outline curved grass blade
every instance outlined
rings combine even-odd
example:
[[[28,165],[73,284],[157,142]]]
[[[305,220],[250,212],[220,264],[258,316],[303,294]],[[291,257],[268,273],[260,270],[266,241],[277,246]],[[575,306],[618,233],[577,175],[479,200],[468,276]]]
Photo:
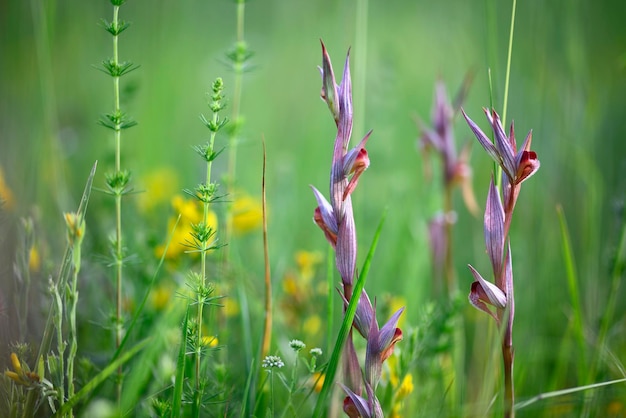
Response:
[[[130,349],[117,359],[113,361],[105,368],[86,384],[71,398],[60,408],[54,416],[57,417],[65,416],[71,408],[103,382],[116,371],[118,367],[122,365],[128,361],[138,353],[151,342],[151,337],[142,341]]]

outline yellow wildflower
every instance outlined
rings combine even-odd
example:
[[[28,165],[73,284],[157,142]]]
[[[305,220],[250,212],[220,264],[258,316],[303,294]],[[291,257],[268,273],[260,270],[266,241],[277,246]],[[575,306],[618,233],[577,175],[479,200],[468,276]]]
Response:
[[[137,199],[137,205],[140,211],[145,213],[153,209],[158,205],[168,200],[179,189],[176,172],[168,167],[164,167],[149,173],[142,178],[140,182],[145,190],[145,192],[140,194]]]
[[[219,343],[218,338],[215,336],[203,336],[202,339],[202,344],[206,347],[212,348],[216,347]]]
[[[389,382],[393,388],[398,387],[399,379],[397,371],[398,365],[398,357],[395,353],[387,359],[386,363],[388,367],[389,377]]]
[[[396,396],[396,400],[398,401],[402,400],[412,393],[414,389],[412,374],[408,373],[404,377],[401,383]]]
[[[304,321],[302,328],[304,333],[309,336],[314,336],[318,335],[320,328],[321,330],[322,321],[318,315],[312,315]]]
[[[258,228],[262,225],[262,205],[260,201],[243,192],[239,192],[235,194],[232,206],[232,220],[234,233],[241,235],[252,231]]]
[[[0,166],[0,208],[13,209],[15,205],[15,202],[12,190],[8,186],[5,181],[4,172]]]
[[[169,260],[173,260],[186,251],[190,250],[189,244],[192,240],[191,234],[193,230],[191,225],[201,223],[203,216],[203,209],[201,204],[196,198],[186,199],[177,194],[172,200],[172,206],[175,212],[181,215],[180,220],[172,235],[165,257]],[[217,217],[213,211],[209,211],[207,224],[215,230],[218,224]],[[168,231],[172,231],[177,220],[177,216],[168,219]],[[161,257],[165,249],[165,245],[159,245],[155,250],[156,257]]]
[[[33,273],[36,273],[40,271],[41,263],[40,255],[38,250],[36,246],[33,244],[30,249],[29,252],[28,263],[29,271]]]
[[[283,280],[283,291],[288,295],[292,296],[296,296],[298,292],[298,286],[296,277],[294,277],[294,275],[289,272],[287,272]]]
[[[324,259],[321,253],[317,251],[312,252],[306,251],[298,251],[295,256],[296,262],[298,266],[299,272],[302,279],[308,282],[314,276],[316,264],[317,265]]]
[[[13,369],[13,371],[8,370],[4,372],[5,376],[9,378],[18,384],[26,386],[29,386],[34,383],[40,381],[40,377],[35,373],[31,372],[27,369],[27,365],[22,366],[22,364],[16,353],[12,352],[10,356]]]
[[[167,305],[169,301],[172,294],[172,290],[170,286],[164,285],[158,285],[151,294],[151,303],[155,310],[159,311],[164,309]]]
[[[315,392],[320,393],[322,389],[325,378],[325,375],[320,372],[314,372],[311,377],[311,380],[313,388]]]
[[[222,299],[224,310],[226,317],[233,317],[238,315],[240,310],[238,302],[234,299],[230,297],[226,297]]]

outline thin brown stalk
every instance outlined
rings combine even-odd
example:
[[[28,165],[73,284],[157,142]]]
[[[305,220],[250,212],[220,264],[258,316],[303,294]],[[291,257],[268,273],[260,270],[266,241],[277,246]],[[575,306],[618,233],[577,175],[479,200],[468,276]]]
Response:
[[[266,200],[266,190],[265,186],[266,176],[266,152],[265,141],[263,137],[262,143],[263,147],[262,187],[262,207],[263,229],[263,242],[264,252],[265,274],[265,320],[261,354],[261,358],[264,358],[268,355],[271,341],[272,329],[272,292],[270,268],[269,257],[269,251],[267,235],[267,223]]]

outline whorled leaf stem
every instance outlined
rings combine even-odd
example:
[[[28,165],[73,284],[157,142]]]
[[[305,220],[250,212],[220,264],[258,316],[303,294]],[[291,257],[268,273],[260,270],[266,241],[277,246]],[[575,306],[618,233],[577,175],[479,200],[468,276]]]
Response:
[[[206,345],[203,340],[203,309],[205,305],[210,305],[214,298],[212,294],[215,288],[207,283],[207,253],[220,247],[216,244],[215,229],[209,225],[210,206],[217,198],[218,184],[213,182],[211,177],[213,160],[219,155],[221,151],[215,151],[215,139],[218,131],[225,126],[228,120],[220,118],[219,114],[225,107],[223,100],[223,81],[220,77],[213,82],[210,96],[209,107],[213,115],[209,121],[203,114],[200,118],[210,132],[210,137],[207,143],[193,148],[206,163],[206,173],[205,182],[198,185],[193,192],[188,190],[185,191],[199,200],[203,206],[202,223],[192,226],[192,237],[191,246],[193,252],[199,252],[201,261],[200,273],[196,275],[196,282],[193,287],[196,293],[195,305],[197,305],[195,327],[195,340],[192,345],[195,349],[195,363],[194,367],[195,379],[195,385],[193,409],[194,416],[199,416],[200,412],[204,386],[202,382],[201,364],[203,349]]]
[[[136,125],[135,121],[130,118],[120,109],[120,77],[139,67],[131,62],[120,62],[119,58],[118,41],[119,35],[128,28],[129,24],[119,19],[119,10],[121,5],[125,3],[125,0],[109,0],[113,6],[113,18],[111,22],[103,20],[104,29],[112,35],[113,45],[113,56],[102,63],[103,71],[111,76],[113,80],[113,92],[114,104],[112,112],[104,115],[100,120],[100,124],[114,131],[115,153],[115,170],[105,175],[108,192],[115,197],[115,231],[112,252],[114,258],[116,289],[115,332],[115,342],[116,350],[120,345],[124,334],[122,314],[122,296],[124,253],[122,230],[122,196],[129,192],[130,172],[121,168],[121,134],[123,130]],[[121,366],[118,370],[117,383],[117,401],[121,400],[122,386],[122,371]]]

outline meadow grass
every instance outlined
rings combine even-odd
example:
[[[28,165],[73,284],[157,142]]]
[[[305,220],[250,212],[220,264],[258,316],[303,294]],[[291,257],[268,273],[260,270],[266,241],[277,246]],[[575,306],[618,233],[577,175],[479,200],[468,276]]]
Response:
[[[9,63],[0,76],[0,201],[0,410],[11,416],[343,416],[390,416],[394,417],[469,416],[626,416],[623,285],[626,251],[624,127],[620,120],[626,94],[624,32],[617,2],[608,1],[591,8],[580,0],[564,6],[534,2],[456,1],[444,3],[359,1],[355,3],[258,1],[157,3],[117,2],[6,3],[0,17],[0,60]],[[354,138],[349,150],[372,128],[366,149],[370,165],[350,192],[355,232],[352,267],[345,268],[346,250],[334,251],[312,220],[316,203],[310,184],[326,195],[337,129],[318,95],[325,80],[318,75],[320,37],[335,60],[337,83],[348,47],[354,88]],[[513,215],[504,198],[506,251],[499,256],[485,240],[483,212],[493,215],[500,169],[478,143],[460,112],[460,107],[489,136],[492,127],[481,118],[481,107],[496,108],[506,129],[515,118],[518,148],[529,130],[541,167],[525,185]],[[424,131],[437,131],[437,108],[453,134],[455,150],[422,156]],[[104,70],[113,76],[113,110],[100,122],[113,130],[113,139],[96,123],[111,101],[111,85],[93,67],[111,52],[111,40],[97,23],[115,9],[113,21],[103,23],[115,43]],[[501,279],[497,259],[515,275],[515,326]],[[393,317],[402,336],[389,353],[374,336],[397,328],[383,325]],[[495,321],[466,301],[473,280],[481,286],[474,301],[495,305]],[[515,337],[515,367],[501,343],[507,332]],[[467,271],[467,263],[500,288],[502,295]],[[450,105],[437,105],[442,84],[452,93]],[[211,115],[198,120],[208,90]],[[341,357],[345,340],[354,346],[354,355]],[[371,311],[359,294],[364,288],[371,301]],[[477,198],[475,208],[466,194],[471,187]],[[126,61],[124,56],[141,63],[140,71]],[[354,178],[347,166],[344,185]],[[221,126],[216,110],[230,122]],[[132,167],[132,194],[126,167]]]

